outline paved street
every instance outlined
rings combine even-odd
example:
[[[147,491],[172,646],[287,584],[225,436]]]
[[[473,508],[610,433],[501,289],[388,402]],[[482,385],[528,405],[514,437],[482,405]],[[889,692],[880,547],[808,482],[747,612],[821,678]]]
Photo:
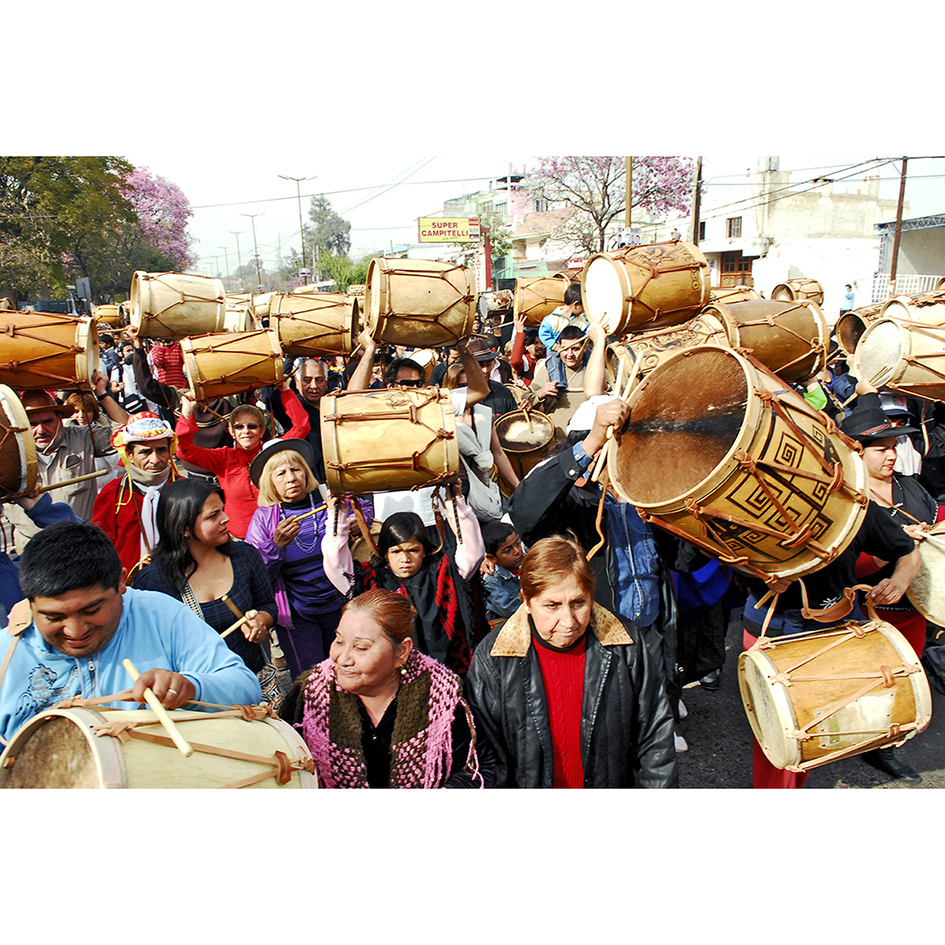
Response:
[[[680,731],[688,742],[689,750],[678,755],[681,788],[751,788],[751,731],[738,689],[736,668],[741,648],[741,624],[733,620],[726,637],[726,657],[720,689],[714,692],[705,690],[699,686],[684,690],[683,699],[689,716],[680,723]],[[895,781],[855,757],[824,765],[811,771],[805,788],[891,788],[908,790],[945,787],[945,696],[931,684],[933,703],[932,721],[926,731],[907,741],[897,752],[898,756],[923,776],[923,782],[915,786]]]

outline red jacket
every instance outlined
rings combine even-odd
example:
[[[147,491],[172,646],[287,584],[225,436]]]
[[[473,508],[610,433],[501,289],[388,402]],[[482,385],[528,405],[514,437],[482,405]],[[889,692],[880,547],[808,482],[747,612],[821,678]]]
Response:
[[[257,506],[258,490],[250,479],[249,468],[253,460],[262,449],[262,444],[250,453],[236,446],[207,449],[195,446],[193,441],[197,428],[195,419],[181,416],[178,420],[175,431],[178,438],[177,456],[189,463],[214,474],[219,481],[225,495],[225,510],[230,519],[229,530],[233,536],[243,539]],[[311,429],[308,414],[295,393],[290,390],[281,392],[282,404],[293,425],[282,438],[305,438]]]
[[[140,491],[129,489],[127,473],[123,471],[120,476],[106,483],[100,490],[95,499],[91,521],[105,532],[115,545],[124,568],[130,572],[142,557],[140,513],[145,499]],[[121,506],[117,505],[121,495]]]

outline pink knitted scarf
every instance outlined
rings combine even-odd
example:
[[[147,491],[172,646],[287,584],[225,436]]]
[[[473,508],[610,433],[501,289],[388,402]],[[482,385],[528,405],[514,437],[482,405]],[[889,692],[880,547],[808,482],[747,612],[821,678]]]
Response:
[[[455,674],[437,661],[413,650],[408,658],[398,694],[397,714],[391,748],[390,788],[435,788],[443,785],[451,773],[452,751],[451,725],[457,704],[462,704],[473,736],[465,766],[483,786],[475,750],[475,731],[470,710],[461,696],[461,682]],[[360,743],[360,724],[355,695],[345,692],[336,684],[333,661],[327,659],[313,668],[306,683],[302,734],[312,754],[321,786],[328,788],[368,788],[365,760]]]

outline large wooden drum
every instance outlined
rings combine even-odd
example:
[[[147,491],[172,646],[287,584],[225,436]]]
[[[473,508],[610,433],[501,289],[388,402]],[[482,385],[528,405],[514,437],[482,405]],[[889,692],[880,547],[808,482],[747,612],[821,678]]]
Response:
[[[130,325],[138,330],[139,337],[170,339],[180,339],[187,336],[223,331],[225,315],[225,290],[221,280],[201,275],[169,272],[155,273],[136,271],[133,276],[130,293]]]
[[[93,307],[92,316],[96,323],[100,331],[120,331],[124,326],[124,316],[120,305],[116,304],[105,304]]]
[[[823,305],[824,297],[822,285],[816,280],[804,278],[796,278],[777,285],[772,289],[771,299],[781,301],[810,300],[819,305]]]
[[[251,331],[183,338],[181,344],[185,371],[191,392],[197,401],[203,401],[268,386],[276,386],[284,382],[283,356],[275,331],[262,329]]]
[[[627,248],[614,253],[599,253],[590,257],[583,270],[581,280],[584,311],[587,318],[601,324],[609,334],[622,334],[682,324],[692,318],[710,301],[710,279],[708,261],[696,245],[679,241],[671,241]]]
[[[712,303],[704,309],[702,315],[714,315],[719,321],[728,324],[735,339],[731,346],[746,350],[770,370],[785,380],[800,382],[808,380],[826,367],[829,339],[829,329],[819,306],[811,300],[800,299],[795,301],[756,300],[728,303]]]
[[[710,290],[710,301],[728,304],[736,302],[755,300],[760,300],[762,297],[758,291],[752,287],[744,285],[736,285],[734,286],[724,286],[712,287]]]
[[[415,259],[390,259],[379,257],[372,260],[369,267],[362,317],[366,328],[377,343],[431,348],[453,345],[471,333],[476,313],[476,295],[474,274],[468,267],[455,263]]]
[[[13,390],[4,385],[0,385],[0,500],[30,492],[35,488],[38,471],[38,460],[30,422],[24,408]]]
[[[858,378],[869,382],[878,389],[896,392],[904,396],[936,401],[945,400],[945,326],[926,325],[889,318],[883,318],[871,323],[856,345],[852,373]]]
[[[457,480],[460,464],[454,412],[449,392],[435,387],[414,389],[397,388],[344,392],[325,395],[321,402],[320,417],[327,486],[332,494],[353,496],[386,491],[413,489]]]
[[[736,347],[738,343],[738,334],[736,325],[723,306],[716,308],[710,305],[694,318],[682,325],[654,331],[635,333],[627,337],[626,346],[639,359],[638,376],[642,377],[649,373],[665,360],[683,349],[704,345],[717,345],[723,347]]]
[[[66,389],[93,390],[92,376],[99,366],[98,333],[94,319],[88,316],[71,316],[46,313],[0,312],[0,383],[19,389]]]
[[[722,562],[765,579],[796,578],[813,572],[834,559],[852,540],[865,516],[868,497],[866,469],[854,443],[780,379],[755,367],[736,352],[720,347],[696,347],[673,356],[652,371],[628,398],[632,414],[623,434],[608,442],[608,469],[617,492],[649,521],[693,543]]]
[[[537,325],[548,315],[564,304],[564,295],[570,283],[569,279],[563,275],[550,276],[516,277],[513,301],[513,313],[515,317],[524,316],[527,321]]]
[[[885,622],[874,620],[861,624],[851,622],[824,630],[761,641],[739,657],[738,676],[741,695],[752,730],[765,755],[774,767],[800,772],[875,748],[901,744],[928,726],[932,711],[931,695],[926,675],[914,650],[898,630]]]
[[[314,293],[275,294],[270,302],[269,317],[270,328],[275,330],[283,350],[287,355],[316,357],[324,355],[350,354],[355,348],[359,331],[358,303],[356,298],[342,293]]]
[[[182,735],[195,749],[187,758],[174,745],[152,710],[97,710],[81,707],[50,709],[27,722],[16,732],[0,758],[0,788],[316,788],[317,782],[311,755],[304,741],[291,725],[277,718],[246,720],[231,713],[207,713],[176,709],[169,713]],[[133,722],[130,737],[121,738],[114,727]]]
[[[901,320],[939,326],[945,324],[945,291],[939,290],[920,295],[912,296],[898,296],[888,300],[882,304],[879,317],[884,318],[897,318]]]

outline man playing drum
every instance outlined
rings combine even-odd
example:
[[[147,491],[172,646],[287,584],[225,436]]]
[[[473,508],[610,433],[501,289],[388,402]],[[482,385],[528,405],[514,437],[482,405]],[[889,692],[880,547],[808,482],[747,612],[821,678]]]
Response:
[[[4,654],[0,669],[0,739],[5,745],[25,722],[63,700],[80,695],[87,699],[114,695],[110,705],[127,709],[126,702],[145,703],[145,688],[149,688],[166,709],[176,709],[195,701],[221,705],[258,703],[261,693],[256,677],[216,633],[183,604],[166,595],[126,588],[124,570],[115,548],[102,530],[86,522],[61,522],[48,526],[29,543],[19,562],[20,583],[26,598],[14,607],[0,647]],[[141,673],[134,686],[122,661],[128,659]]]
[[[141,560],[150,555],[159,538],[156,522],[157,505],[163,486],[182,477],[172,462],[178,440],[169,424],[149,411],[133,415],[111,440],[120,455],[125,470],[123,474],[105,484],[96,498],[91,521],[105,532],[116,546],[124,568],[130,573]]]

